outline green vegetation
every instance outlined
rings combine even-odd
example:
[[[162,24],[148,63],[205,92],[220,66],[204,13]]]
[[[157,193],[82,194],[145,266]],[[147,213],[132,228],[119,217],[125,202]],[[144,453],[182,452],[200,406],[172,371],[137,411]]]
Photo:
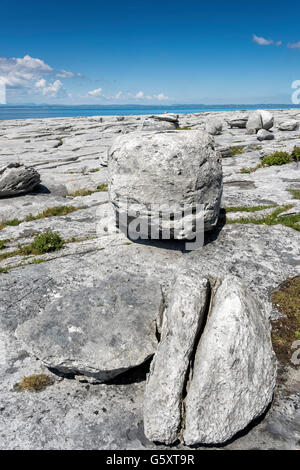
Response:
[[[260,163],[256,167],[244,168],[240,169],[240,173],[250,173],[255,171],[260,168],[268,166],[279,166],[290,163],[294,161],[299,161],[300,157],[300,147],[295,146],[291,153],[281,151],[277,151],[272,154],[263,157]]]
[[[175,130],[193,130],[189,127],[183,126],[181,127],[179,127]]]
[[[275,291],[273,293],[271,297],[273,304],[284,316],[277,320],[272,322],[272,338],[274,349],[279,360],[284,363],[289,362],[292,355],[292,351],[291,347],[294,341],[300,338],[300,276],[286,281]]]
[[[56,206],[58,207],[49,208],[45,210],[41,213],[34,216],[30,213],[26,218],[22,220],[16,219],[5,221],[1,223],[0,224],[0,230],[8,226],[17,226],[23,222],[27,222],[54,216],[63,216],[80,209],[85,208],[83,207],[77,208],[73,206]]]
[[[250,207],[244,206],[226,207],[225,209],[226,213],[235,212],[255,212],[260,211],[271,208],[276,207],[275,203],[274,205],[268,205],[254,206]]]
[[[92,173],[100,171],[100,168],[94,168],[90,170],[89,169],[90,173]]]
[[[97,186],[97,191],[101,192],[105,192],[108,191],[108,184],[101,184]]]
[[[45,210],[41,213],[35,216],[31,214],[28,215],[25,219],[26,222],[54,216],[64,216],[77,210],[79,209],[73,206],[56,206],[58,207],[49,208]]]
[[[33,375],[24,377],[15,387],[17,391],[28,391],[35,392],[44,390],[47,386],[51,385],[55,382],[50,377],[45,374],[37,374]]]
[[[74,198],[75,197],[84,196],[88,196],[97,192],[107,191],[108,185],[106,184],[99,184],[95,190],[81,189],[78,190],[73,193],[69,194],[69,196]]]
[[[294,198],[300,200],[300,189],[293,189],[292,188],[288,189],[288,190]]]
[[[0,262],[10,257],[20,255],[27,256],[32,254],[34,255],[47,253],[59,250],[64,246],[65,242],[62,238],[58,233],[54,232],[47,231],[47,232],[37,235],[32,243],[24,246],[19,245],[17,250],[0,254]]]
[[[300,159],[300,147],[296,146],[295,146],[291,154],[293,160],[298,162]]]
[[[237,223],[242,224],[248,224],[269,225],[269,226],[273,225],[277,225],[281,224],[294,229],[300,232],[300,214],[286,215],[280,215],[281,213],[286,211],[292,208],[292,205],[286,205],[277,208],[269,214],[265,216],[258,219],[254,217],[246,217],[235,219],[230,220],[226,220],[226,223],[231,224]]]
[[[65,242],[62,238],[59,233],[47,231],[47,232],[41,234],[35,237],[33,242],[30,244],[20,248],[21,252],[26,255],[29,254],[42,254],[60,250],[63,246]]]
[[[37,258],[35,259],[34,259],[27,264],[39,264],[47,261],[41,258]]]
[[[3,239],[5,240],[0,240],[0,250],[4,249],[5,247],[6,249],[6,245],[5,244],[10,240],[8,239]]]
[[[266,156],[263,157],[260,164],[260,167],[269,166],[279,165],[283,165],[292,162],[293,160],[292,156],[287,152],[283,152],[277,151],[270,155]]]
[[[232,146],[228,148],[231,150],[231,156],[239,155],[243,153],[244,151],[244,146]]]
[[[8,268],[0,268],[0,273],[7,273],[8,272]]]

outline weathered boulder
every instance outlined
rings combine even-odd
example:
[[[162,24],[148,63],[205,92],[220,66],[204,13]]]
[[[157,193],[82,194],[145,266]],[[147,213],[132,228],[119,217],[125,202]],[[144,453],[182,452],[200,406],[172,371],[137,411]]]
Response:
[[[140,234],[146,239],[150,233],[150,238],[157,238],[157,233],[162,230],[164,234],[170,232],[170,238],[185,239],[189,237],[198,221],[204,219],[204,230],[210,230],[215,226],[219,214],[222,189],[222,177],[221,156],[215,149],[213,138],[203,131],[189,131],[157,132],[138,132],[120,136],[114,142],[110,149],[108,157],[109,189],[110,199],[119,218],[120,227],[130,228],[129,225],[138,217]],[[196,208],[196,213],[192,216],[191,211]]]
[[[262,129],[269,130],[274,124],[274,120],[273,116],[269,111],[263,110],[258,110],[250,114],[246,127],[247,127],[247,133],[249,134],[253,134],[257,132],[258,130]]]
[[[276,379],[276,361],[271,342],[269,320],[266,315],[264,305],[250,294],[235,277],[226,276],[217,289],[214,296],[211,308],[205,328],[198,345],[193,368],[193,375],[185,402],[185,427],[183,436],[186,444],[191,445],[200,443],[211,444],[224,443],[234,436],[237,432],[243,429],[254,419],[261,415],[271,401]]]
[[[268,140],[273,140],[274,138],[274,134],[271,132],[264,129],[260,129],[257,133],[257,138],[259,141]]]
[[[223,125],[221,120],[213,118],[206,121],[206,132],[207,132],[212,135],[220,135],[222,132]]]
[[[142,125],[142,129],[147,131],[154,130],[161,130],[159,131],[168,130],[173,130],[179,128],[178,115],[165,113],[166,114],[148,116],[144,120]]]
[[[72,373],[96,378],[101,382],[108,380],[131,368],[141,364],[154,354],[157,346],[156,329],[156,319],[159,315],[162,307],[162,295],[160,285],[155,280],[139,275],[122,273],[115,273],[105,280],[99,282],[92,287],[67,293],[47,306],[43,313],[19,326],[16,332],[18,338],[22,340],[26,349],[40,359],[46,365],[66,373]]]
[[[144,431],[147,438],[151,440],[171,444],[177,440],[181,422],[183,390],[193,349],[201,326],[208,303],[210,286],[208,280],[202,278],[190,270],[187,272],[183,272],[177,277],[166,312],[164,314],[160,342],[156,353],[152,362],[145,389],[144,400]]]
[[[278,129],[282,131],[293,131],[297,129],[298,127],[298,121],[296,120],[290,119],[292,120],[289,120],[282,122],[278,124]]]
[[[236,117],[232,119],[229,119],[225,122],[227,122],[230,128],[246,128],[247,123],[248,119],[248,116],[240,115],[242,116],[236,116]]]
[[[40,183],[40,176],[38,172],[32,167],[28,167],[23,165],[19,163],[11,163],[0,168],[0,197],[12,196],[29,192]]]

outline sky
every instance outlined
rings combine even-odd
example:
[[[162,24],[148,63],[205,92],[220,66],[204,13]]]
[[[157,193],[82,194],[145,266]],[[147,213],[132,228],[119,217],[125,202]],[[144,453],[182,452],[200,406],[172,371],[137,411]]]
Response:
[[[163,0],[140,1],[134,0],[79,0],[45,0],[41,2],[34,0],[0,0],[0,102],[5,99],[8,104],[24,103],[75,104],[253,104],[290,104],[293,82],[300,79],[300,1],[265,0],[246,2],[237,1]]]

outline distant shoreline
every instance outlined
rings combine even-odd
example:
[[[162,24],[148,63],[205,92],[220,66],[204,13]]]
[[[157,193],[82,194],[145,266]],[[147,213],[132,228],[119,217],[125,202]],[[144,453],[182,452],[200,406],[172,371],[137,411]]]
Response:
[[[0,120],[34,119],[57,118],[104,116],[120,116],[161,114],[167,112],[178,114],[189,114],[209,112],[240,111],[249,111],[257,109],[270,109],[274,110],[283,109],[300,109],[300,105],[286,104],[260,104],[250,105],[244,104],[236,105],[232,104],[224,105],[196,105],[192,104],[170,105],[81,105],[74,106],[70,105],[49,105],[45,104],[41,105],[28,104],[26,105],[0,105]]]

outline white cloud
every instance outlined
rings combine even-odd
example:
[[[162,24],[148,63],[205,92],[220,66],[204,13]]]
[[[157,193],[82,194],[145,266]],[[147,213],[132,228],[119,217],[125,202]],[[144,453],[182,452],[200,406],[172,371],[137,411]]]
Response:
[[[76,74],[72,72],[64,70],[56,70],[41,59],[32,57],[28,54],[20,58],[14,58],[0,57],[0,79],[13,94],[14,97],[35,94],[39,93],[43,96],[48,96],[53,98],[66,96],[66,91],[64,88],[63,84],[59,78],[64,78],[66,79],[80,76],[80,74]]]
[[[135,98],[140,99],[144,98],[144,92],[143,91],[139,91],[135,96]]]
[[[117,99],[121,99],[123,95],[123,93],[124,92],[121,91],[117,92],[114,98]]]
[[[41,89],[40,90],[44,96],[57,97],[59,93],[63,91],[63,85],[61,81],[59,80],[55,80],[54,82],[50,83],[47,86],[47,83],[45,79],[40,79],[39,81],[35,83],[35,87],[39,89]]]
[[[168,96],[167,96],[162,93],[160,93],[152,95],[144,95],[146,94],[142,91],[139,91],[134,97],[137,99],[155,100],[160,101],[169,100]]]
[[[293,49],[300,49],[300,41],[296,43],[289,43],[287,46],[288,48]]]
[[[259,37],[254,34],[253,35],[253,41],[259,45],[264,46],[273,45],[280,46],[282,45],[282,41],[275,41],[271,39],[266,39],[263,37]]]
[[[170,98],[162,93],[160,93],[155,95],[154,94],[154,98],[159,101],[162,101],[167,100]]]
[[[93,97],[97,96],[96,97],[102,94],[102,88],[97,88],[99,89],[95,89],[88,92],[89,97],[90,96],[95,96]]]

